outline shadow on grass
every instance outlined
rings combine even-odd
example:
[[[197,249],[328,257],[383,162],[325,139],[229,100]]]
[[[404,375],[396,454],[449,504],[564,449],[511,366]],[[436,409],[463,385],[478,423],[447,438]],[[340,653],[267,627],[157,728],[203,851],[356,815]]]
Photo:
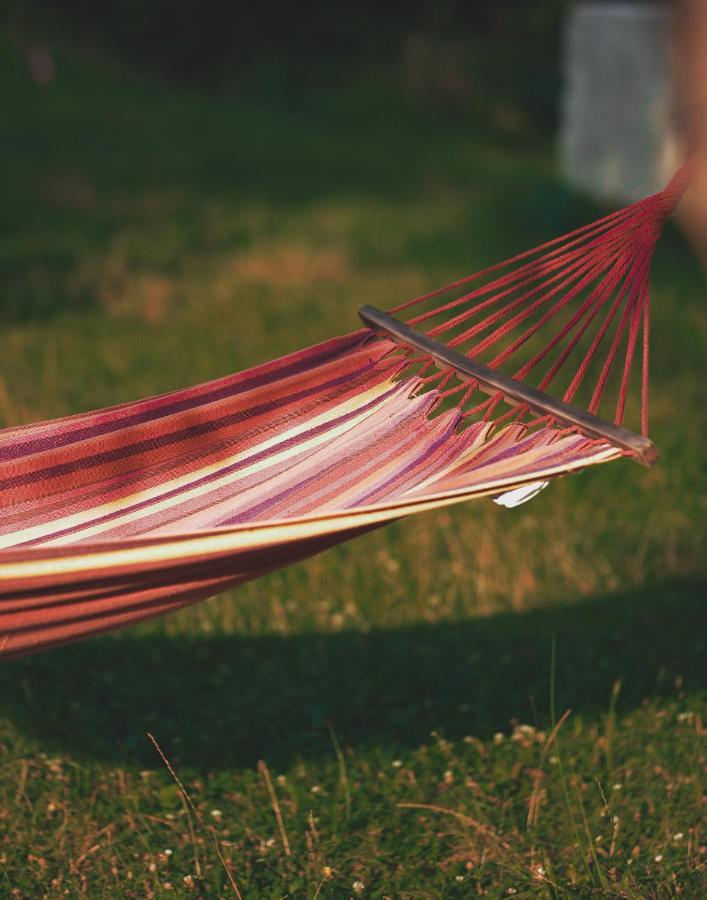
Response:
[[[689,692],[705,687],[707,680],[704,640],[704,603],[707,581],[692,577],[654,587],[521,614],[502,614],[483,619],[373,631],[289,636],[168,638],[132,636],[129,632],[6,664],[0,670],[1,713],[23,732],[42,741],[47,752],[70,752],[85,758],[131,765],[154,766],[154,755],[144,735],[153,731],[176,763],[205,769],[250,766],[261,756],[277,766],[333,753],[327,724],[330,720],[341,742],[359,747],[374,745],[401,753],[425,740],[433,729],[452,739],[469,733],[485,739],[514,719],[547,725],[552,634],[557,634],[558,657],[557,680],[558,710],[572,707],[576,714],[590,719],[605,712],[613,682],[622,679],[620,706],[624,712],[649,698],[673,695],[678,674]]]

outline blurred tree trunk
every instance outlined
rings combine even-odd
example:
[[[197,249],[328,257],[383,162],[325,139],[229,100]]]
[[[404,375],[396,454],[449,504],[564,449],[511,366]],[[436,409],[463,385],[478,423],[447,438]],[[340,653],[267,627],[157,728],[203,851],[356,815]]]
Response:
[[[680,127],[684,137],[686,147],[694,147],[698,160],[697,172],[694,184],[682,203],[679,214],[680,221],[707,267],[707,0],[680,0],[676,34],[676,74]]]

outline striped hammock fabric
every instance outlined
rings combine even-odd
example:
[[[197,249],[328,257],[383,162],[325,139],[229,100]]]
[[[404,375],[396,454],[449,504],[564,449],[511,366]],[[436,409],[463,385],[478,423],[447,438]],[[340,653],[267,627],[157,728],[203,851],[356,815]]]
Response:
[[[136,402],[0,432],[0,654],[6,658],[54,646],[171,611],[300,560],[385,523],[473,497],[500,496],[511,504],[553,477],[632,454],[630,449],[508,396],[391,336],[364,328],[220,380]],[[569,404],[587,393],[586,410],[595,417],[612,394],[613,421],[621,426],[632,397],[628,380],[636,357],[640,357],[641,430],[647,435],[648,283],[650,260],[662,223],[678,201],[689,177],[683,169],[663,192],[579,230],[391,311],[440,345],[547,393],[568,373],[562,400]]]

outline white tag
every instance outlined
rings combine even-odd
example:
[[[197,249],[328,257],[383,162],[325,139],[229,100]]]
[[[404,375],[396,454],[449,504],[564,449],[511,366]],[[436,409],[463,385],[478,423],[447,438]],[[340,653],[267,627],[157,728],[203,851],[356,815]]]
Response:
[[[547,481],[537,481],[509,491],[493,498],[494,502],[507,508],[514,508],[532,499],[550,483]]]

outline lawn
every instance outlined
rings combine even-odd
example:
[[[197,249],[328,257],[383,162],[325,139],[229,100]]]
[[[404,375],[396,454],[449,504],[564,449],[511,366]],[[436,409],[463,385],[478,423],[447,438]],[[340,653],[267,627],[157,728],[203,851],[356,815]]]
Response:
[[[0,896],[17,897],[427,898],[531,896],[700,897],[706,892],[703,818],[707,665],[704,601],[707,587],[704,465],[707,317],[704,275],[672,227],[659,247],[654,270],[651,431],[663,460],[649,472],[625,460],[556,482],[530,504],[512,512],[481,501],[403,522],[171,617],[0,667]],[[510,85],[446,107],[412,95],[391,72],[333,73],[304,87],[248,81],[235,93],[205,94],[160,84],[79,51],[59,49],[55,83],[38,89],[12,51],[0,56],[2,183],[0,194],[0,424],[10,425],[116,403],[216,377],[356,327],[356,309],[365,302],[388,306],[584,223],[603,212],[564,187],[556,172],[553,144]]]

